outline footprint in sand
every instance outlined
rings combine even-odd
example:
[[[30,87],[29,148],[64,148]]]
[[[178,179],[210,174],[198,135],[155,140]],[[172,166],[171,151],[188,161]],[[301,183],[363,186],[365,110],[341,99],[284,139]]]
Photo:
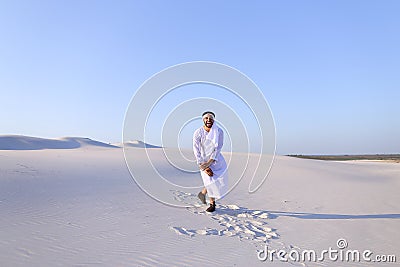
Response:
[[[217,221],[222,228],[220,229],[207,228],[201,229],[188,229],[184,227],[172,226],[169,228],[178,234],[192,237],[199,235],[237,237],[241,240],[246,240],[256,245],[267,242],[272,239],[278,238],[278,235],[274,229],[268,227],[266,221],[269,217],[268,212],[261,210],[255,210],[249,209],[235,205],[223,205],[219,204],[217,210],[211,214],[204,211],[204,207],[198,200],[197,196],[193,194],[179,191],[173,191],[175,199],[179,201],[192,206],[186,209],[191,213],[201,215],[209,215],[212,219]]]

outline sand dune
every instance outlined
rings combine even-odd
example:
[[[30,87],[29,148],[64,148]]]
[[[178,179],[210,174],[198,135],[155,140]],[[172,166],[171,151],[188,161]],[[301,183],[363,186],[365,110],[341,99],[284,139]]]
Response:
[[[301,159],[278,156],[266,182],[257,193],[249,194],[247,190],[255,164],[251,163],[243,178],[230,194],[217,203],[217,212],[210,214],[205,212],[206,206],[200,203],[194,191],[184,189],[170,192],[170,197],[191,206],[187,208],[170,207],[154,200],[141,190],[131,177],[126,167],[122,150],[87,139],[61,139],[51,142],[47,139],[3,136],[0,143],[5,150],[0,151],[0,266],[86,266],[90,265],[109,266],[395,266],[395,263],[351,262],[331,261],[327,259],[323,262],[281,262],[277,258],[272,262],[262,262],[256,256],[267,244],[270,249],[301,250],[311,249],[321,251],[330,247],[337,249],[336,243],[339,238],[345,238],[349,249],[370,250],[377,254],[396,254],[399,261],[400,233],[400,212],[398,204],[400,200],[400,163],[330,162]],[[164,161],[163,149],[152,149],[150,155],[157,159],[153,163],[159,166],[164,173],[193,184],[201,179],[197,173],[179,172],[171,165]],[[144,149],[133,149],[135,165],[140,168],[147,157]],[[243,157],[234,153],[228,170],[232,179],[242,171],[235,162],[235,157]],[[149,172],[143,172],[148,180],[157,179]],[[102,147],[102,149],[85,149],[91,147]],[[5,139],[11,142],[7,148]],[[53,148],[78,148],[74,149],[57,149]]]
[[[93,147],[116,148],[126,147],[143,148],[161,148],[158,146],[148,144],[141,141],[135,140],[123,143],[118,143],[108,144],[87,138],[79,137],[65,137],[54,139],[42,138],[19,135],[0,135],[0,150],[31,150],[54,149],[67,149],[86,148]]]
[[[134,141],[131,141],[123,143],[119,143],[113,144],[119,147],[127,147],[144,148],[159,148],[161,147],[145,143],[141,141],[136,140],[132,140]]]
[[[76,137],[66,137],[55,139],[49,139],[19,135],[2,135],[0,138],[0,150],[30,150],[53,149],[71,149],[92,146],[97,147],[101,147],[116,148],[117,146],[112,145],[93,140],[88,138]]]

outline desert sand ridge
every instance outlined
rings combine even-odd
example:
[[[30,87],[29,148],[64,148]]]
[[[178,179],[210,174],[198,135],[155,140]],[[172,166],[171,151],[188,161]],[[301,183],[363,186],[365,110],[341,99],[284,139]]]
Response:
[[[34,137],[19,135],[0,135],[0,150],[30,150],[53,149],[72,149],[91,146],[96,147],[117,148],[117,146],[104,143],[89,138],[77,137],[65,137],[54,139],[50,139]]]
[[[94,140],[89,138],[81,137],[63,137],[54,139],[35,137],[20,135],[0,135],[0,150],[31,150],[54,149],[70,149],[94,147],[115,148],[123,148],[121,147],[130,148],[161,148],[158,146],[153,145],[137,140],[128,141],[123,143],[117,143],[109,144]]]
[[[144,141],[134,140],[133,141],[129,141],[122,143],[114,143],[113,145],[120,147],[125,147],[125,148],[129,147],[144,148],[161,148],[158,146],[153,145],[143,142]]]

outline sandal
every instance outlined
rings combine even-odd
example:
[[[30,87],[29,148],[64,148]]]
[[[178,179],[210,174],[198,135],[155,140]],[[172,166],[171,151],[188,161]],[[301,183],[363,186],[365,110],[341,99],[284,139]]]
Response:
[[[214,203],[210,203],[210,207],[205,210],[208,212],[214,212],[215,210],[216,205],[215,202]]]
[[[205,194],[204,194],[201,192],[199,192],[198,195],[198,197],[203,204],[208,204],[206,202],[206,198]]]

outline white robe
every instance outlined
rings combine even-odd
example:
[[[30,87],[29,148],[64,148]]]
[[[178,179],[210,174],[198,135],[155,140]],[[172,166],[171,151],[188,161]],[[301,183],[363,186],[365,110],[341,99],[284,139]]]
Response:
[[[211,158],[215,160],[210,166],[210,167],[213,172],[213,177],[208,176],[205,171],[200,171],[203,183],[207,190],[208,196],[218,199],[222,198],[228,191],[228,179],[227,166],[224,157],[222,156],[221,151],[223,144],[223,131],[214,123],[209,133],[202,127],[195,131],[193,137],[193,149],[196,159],[198,165],[207,161]]]

